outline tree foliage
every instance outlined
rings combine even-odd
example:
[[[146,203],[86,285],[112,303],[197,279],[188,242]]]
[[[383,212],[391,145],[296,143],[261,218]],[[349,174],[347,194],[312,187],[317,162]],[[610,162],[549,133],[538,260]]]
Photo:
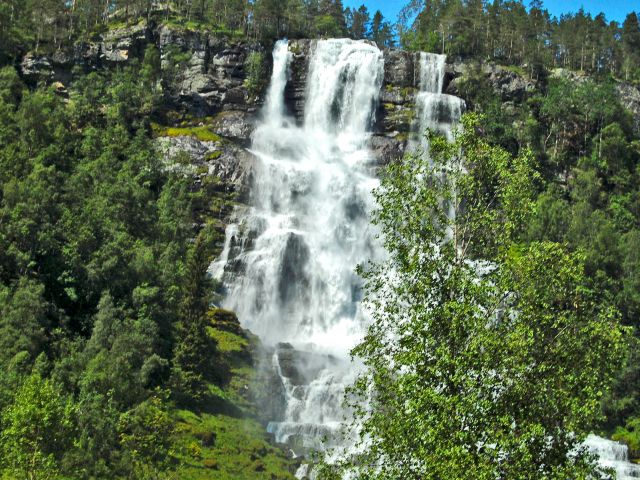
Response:
[[[192,186],[190,178],[168,170],[152,142],[149,116],[157,105],[158,52],[149,47],[142,64],[115,72],[95,72],[77,79],[67,99],[45,86],[29,91],[10,66],[0,70],[0,415],[0,474],[10,478],[153,478],[172,467],[173,453],[168,450],[173,420],[167,417],[170,404],[184,400],[176,390],[164,395],[175,367],[199,376],[217,361],[215,343],[208,339],[206,314],[213,288],[205,273],[212,256],[211,237],[198,238],[197,209],[209,208]]]
[[[564,245],[546,241],[521,244],[516,241],[533,212],[535,171],[528,151],[515,158],[499,147],[492,147],[477,135],[479,118],[467,116],[453,144],[432,136],[430,155],[414,155],[389,167],[376,194],[379,208],[374,215],[390,257],[388,261],[365,269],[366,301],[374,319],[364,341],[352,351],[367,367],[353,389],[359,453],[328,470],[351,471],[359,478],[396,479],[590,478],[596,471],[589,454],[578,447],[600,414],[600,402],[624,359],[625,333],[615,309],[599,304],[597,295],[588,287],[583,254],[569,252]]]
[[[636,12],[630,12],[622,24],[614,21],[608,22],[604,14],[593,16],[581,9],[574,13],[563,14],[558,18],[552,17],[539,0],[528,3],[521,0],[482,1],[478,0],[438,0],[425,2],[414,0],[407,3],[401,16],[400,34],[402,47],[444,53],[449,55],[493,60],[505,64],[526,66],[532,74],[539,74],[543,68],[560,67],[579,70],[601,75],[614,74],[629,80],[640,80],[638,66],[640,27]]]

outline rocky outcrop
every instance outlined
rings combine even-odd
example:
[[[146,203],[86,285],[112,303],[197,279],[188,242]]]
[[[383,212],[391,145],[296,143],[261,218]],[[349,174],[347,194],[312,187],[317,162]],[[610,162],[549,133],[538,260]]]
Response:
[[[260,103],[255,98],[251,98],[245,86],[245,62],[250,52],[263,50],[261,46],[242,43],[229,43],[216,38],[197,39],[192,36],[177,43],[163,43],[175,41],[175,33],[171,38],[166,32],[160,37],[166,39],[159,42],[164,68],[168,70],[178,70],[175,82],[166,81],[171,99],[181,108],[199,115],[204,115],[223,110],[245,110],[253,108]],[[190,57],[186,62],[181,62],[180,58],[185,56]],[[178,45],[190,44],[194,47],[178,47]]]
[[[250,180],[251,176],[245,167],[252,157],[243,148],[249,147],[263,95],[250,95],[245,85],[246,76],[245,63],[251,52],[263,52],[265,68],[270,65],[270,46],[253,42],[231,40],[208,32],[197,32],[166,25],[141,25],[113,29],[91,42],[80,42],[67,49],[59,50],[50,55],[25,54],[20,66],[23,78],[30,84],[42,82],[55,83],[57,91],[64,95],[76,71],[84,72],[101,68],[109,68],[141,60],[149,44],[155,45],[161,54],[163,108],[170,112],[177,111],[180,115],[201,118],[208,117],[213,130],[228,141],[222,146],[199,143],[193,138],[163,139],[170,152],[183,148],[192,156],[195,167],[206,168],[231,180],[238,189],[237,182]],[[418,53],[389,49],[384,51],[385,65],[383,85],[370,143],[375,159],[374,168],[398,159],[404,155],[416,114],[416,97],[420,75]],[[464,61],[455,61],[447,64],[444,86],[444,93],[463,97],[463,83],[480,75],[506,106],[522,103],[539,88],[538,82],[516,68],[509,68],[490,63],[475,63]],[[300,122],[303,118],[310,56],[314,41],[301,39],[289,41],[291,54],[290,77],[285,89],[285,102],[290,114]],[[636,129],[640,129],[640,91],[634,86],[621,83],[616,87],[622,102],[634,115]],[[568,78],[578,83],[587,77],[567,70],[555,69],[550,76]]]
[[[503,102],[512,102],[519,103],[524,101],[535,92],[538,87],[538,83],[523,72],[519,72],[517,69],[504,67],[493,63],[484,63],[480,65],[467,62],[456,62],[448,65],[445,80],[445,93],[457,96],[461,96],[461,84],[466,81],[475,76],[482,76],[488,83],[494,92],[500,97]]]
[[[139,24],[134,26],[118,28],[109,31],[103,35],[102,41],[97,44],[97,48],[98,56],[96,60],[96,64],[121,64],[126,62],[131,58],[142,58],[147,44],[153,40],[153,30],[149,28],[144,24]],[[87,44],[87,53],[91,53],[95,51],[91,44]]]
[[[638,87],[625,83],[618,83],[616,88],[620,101],[624,107],[628,109],[633,114],[634,128],[635,132],[640,132],[640,90]]]
[[[169,109],[176,109],[198,117],[215,114],[223,110],[251,110],[260,104],[260,96],[250,95],[245,86],[245,62],[249,54],[254,51],[264,52],[264,47],[257,42],[234,41],[205,32],[196,32],[167,26],[141,23],[137,25],[110,30],[91,42],[80,42],[49,55],[28,54],[23,58],[20,68],[23,78],[30,84],[58,81],[66,85],[74,80],[74,72],[86,73],[91,70],[113,67],[141,61],[148,46],[155,45],[161,53],[163,78],[164,106]]]
[[[35,84],[42,81],[47,82],[54,79],[54,70],[50,59],[45,56],[38,56],[32,53],[29,53],[23,57],[20,68],[23,78],[29,83]]]
[[[247,197],[252,181],[256,158],[251,153],[237,144],[222,139],[218,141],[202,141],[190,136],[161,136],[156,139],[158,149],[164,157],[166,168],[194,177],[194,183],[196,187],[200,186],[207,177],[212,177],[220,181],[237,196],[240,201]]]

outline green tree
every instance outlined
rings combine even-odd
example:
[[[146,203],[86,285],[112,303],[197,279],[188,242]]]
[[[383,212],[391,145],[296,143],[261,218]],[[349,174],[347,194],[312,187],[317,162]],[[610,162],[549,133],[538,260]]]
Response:
[[[174,432],[174,425],[168,411],[168,404],[159,396],[154,396],[121,416],[118,427],[121,444],[130,455],[136,477],[142,479],[153,479],[162,478],[162,474],[168,470],[175,461],[171,447],[171,436]]]
[[[55,384],[49,380],[43,379],[37,374],[31,374],[17,391],[13,403],[1,413],[2,429],[0,433],[1,471],[18,480],[43,480],[62,479],[60,468],[60,460],[72,443],[76,408],[72,402],[66,399]]]
[[[377,10],[372,18],[370,30],[370,39],[377,43],[381,47],[394,47],[394,36],[392,27],[384,18],[381,12]]]
[[[177,327],[177,336],[174,353],[173,380],[177,394],[183,398],[188,398],[200,400],[205,393],[204,378],[210,378],[214,371],[213,359],[216,351],[215,341],[207,333],[208,320],[206,314],[209,308],[213,292],[213,282],[207,271],[211,258],[206,241],[205,232],[200,232],[188,254],[186,265],[186,275],[182,300],[180,308],[180,322]]]
[[[622,43],[622,47],[624,55],[623,68],[625,79],[628,80],[633,74],[638,72],[638,66],[640,63],[640,21],[637,14],[635,12],[631,12],[626,17],[622,27],[622,33],[621,37]]]
[[[467,115],[453,145],[432,136],[430,157],[417,155],[389,167],[376,194],[379,207],[374,216],[391,259],[366,269],[366,302],[374,318],[364,341],[352,351],[367,367],[353,388],[356,431],[360,439],[360,451],[327,471],[348,471],[363,479],[411,479],[586,478],[595,474],[591,456],[577,447],[600,414],[600,400],[623,361],[625,331],[619,326],[617,311],[602,305],[586,285],[582,255],[568,253],[561,244],[543,242],[520,245],[516,241],[531,214],[533,194],[531,156],[527,153],[515,158],[477,137],[478,118]]]
[[[10,364],[15,368],[23,368],[32,365],[36,358],[42,350],[47,339],[46,331],[50,321],[47,317],[50,307],[43,297],[44,289],[42,285],[35,281],[22,277],[12,291],[8,289],[0,287],[0,353],[0,363],[6,369]],[[16,361],[21,357],[22,361]]]
[[[267,76],[266,71],[264,54],[259,51],[253,51],[249,53],[245,62],[245,67],[247,74],[245,85],[250,95],[254,97],[262,93],[266,85],[266,80]]]
[[[369,25],[371,20],[368,10],[365,5],[361,5],[357,10],[347,8],[345,12],[347,27],[350,37],[354,39],[362,39],[367,37],[369,29]]]

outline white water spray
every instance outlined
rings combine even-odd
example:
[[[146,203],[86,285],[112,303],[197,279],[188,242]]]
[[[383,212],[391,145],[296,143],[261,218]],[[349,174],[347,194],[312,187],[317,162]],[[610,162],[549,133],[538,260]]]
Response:
[[[272,422],[268,427],[279,442],[289,442],[306,448],[322,448],[322,438],[337,430],[346,415],[341,405],[345,387],[353,380],[354,370],[348,352],[363,336],[367,321],[360,307],[361,282],[355,273],[356,265],[382,257],[367,215],[373,206],[372,190],[379,182],[368,174],[374,161],[367,147],[383,76],[383,58],[380,49],[368,43],[345,40],[325,40],[315,43],[311,54],[303,125],[299,126],[286,113],[284,97],[291,55],[286,41],[277,42],[274,51],[274,67],[262,119],[254,133],[251,150],[259,160],[251,195],[251,208],[228,228],[224,252],[210,271],[222,279],[228,291],[223,306],[235,310],[243,325],[258,335],[268,345],[278,345],[273,360],[274,369],[280,375],[286,396],[285,418]],[[293,378],[287,368],[292,361],[300,374]]]
[[[591,453],[598,455],[599,459],[599,463],[602,467],[615,470],[617,480],[631,480],[640,478],[640,465],[634,464],[629,461],[628,448],[626,445],[599,437],[595,435],[589,435],[585,441],[585,445]]]
[[[446,56],[436,54],[420,52],[420,90],[416,98],[418,135],[420,139],[419,144],[426,149],[427,143],[423,135],[427,129],[445,136],[450,142],[453,138],[453,132],[462,115],[465,105],[464,100],[451,95],[443,94]]]

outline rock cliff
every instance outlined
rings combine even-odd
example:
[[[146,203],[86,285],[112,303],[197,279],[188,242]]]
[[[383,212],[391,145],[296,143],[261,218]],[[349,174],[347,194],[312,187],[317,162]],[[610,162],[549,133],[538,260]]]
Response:
[[[57,91],[65,94],[77,76],[92,71],[141,62],[148,45],[155,45],[160,52],[161,62],[162,115],[169,124],[189,119],[206,124],[221,140],[214,142],[202,142],[196,138],[168,137],[159,140],[162,150],[170,160],[178,150],[186,151],[201,170],[206,166],[207,174],[217,176],[242,196],[246,192],[252,177],[253,157],[247,150],[264,92],[251,92],[247,85],[247,60],[253,52],[261,53],[265,88],[268,80],[271,63],[271,45],[231,39],[209,32],[196,32],[170,25],[142,23],[138,25],[112,29],[90,42],[81,42],[50,54],[26,54],[22,60],[19,71],[29,84],[44,83],[55,84]],[[400,158],[405,154],[408,135],[413,127],[416,113],[415,99],[418,91],[419,63],[417,54],[400,50],[384,50],[385,64],[384,80],[370,144],[379,166]],[[516,70],[493,64],[473,65],[467,62],[448,63],[445,81],[445,93],[464,97],[461,85],[472,75],[482,75],[505,105],[523,102],[539,88],[539,83]],[[312,40],[292,40],[289,47],[292,53],[291,76],[285,90],[287,106],[291,115],[299,121],[303,116],[310,49],[314,48]],[[622,103],[634,114],[636,119],[640,118],[640,90],[633,85],[619,84],[617,88]]]

